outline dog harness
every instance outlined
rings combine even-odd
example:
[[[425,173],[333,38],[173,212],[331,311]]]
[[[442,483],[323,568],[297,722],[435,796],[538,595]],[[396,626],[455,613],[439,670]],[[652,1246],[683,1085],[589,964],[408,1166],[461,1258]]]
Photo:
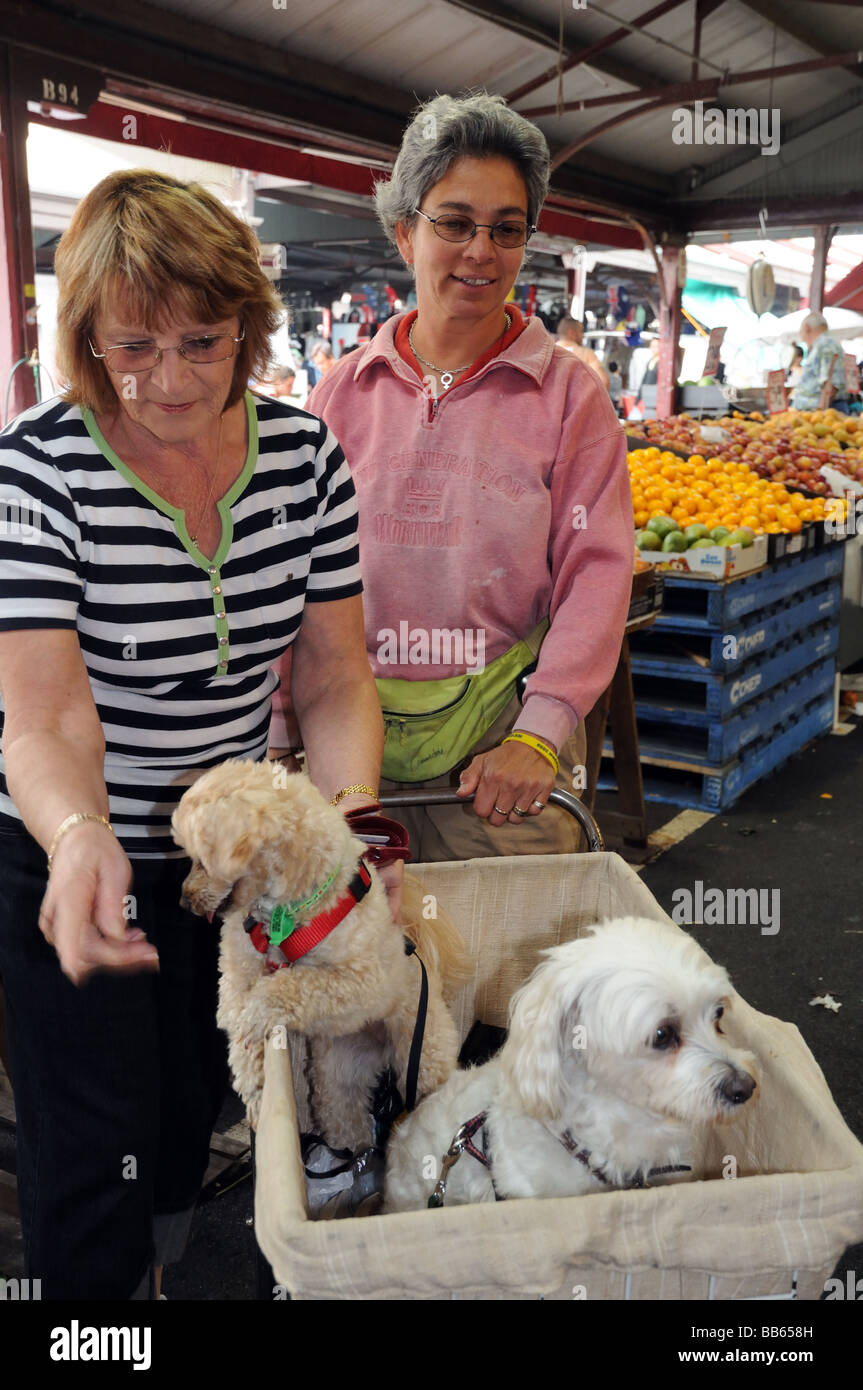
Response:
[[[463,1152],[467,1152],[488,1170],[496,1200],[505,1200],[496,1188],[487,1151],[488,1145],[485,1127],[488,1112],[481,1112],[460,1127],[442,1160],[441,1174],[427,1203],[428,1207],[433,1209],[444,1206],[449,1171],[458,1160]],[[591,1164],[591,1152],[578,1144],[566,1129],[561,1135],[555,1136],[567,1151],[587,1168],[590,1173],[605,1185],[610,1185],[610,1180],[602,1169]],[[650,1170],[646,1175],[639,1169],[630,1180],[615,1186],[622,1190],[645,1188],[650,1185],[648,1179],[677,1172],[691,1172],[691,1165],[668,1165]],[[483,1150],[478,1149],[473,1142],[473,1136],[482,1129]]]
[[[569,1153],[586,1167],[591,1174],[606,1186],[611,1182],[603,1170],[591,1164],[591,1152],[583,1147],[579,1148],[569,1131],[565,1130],[561,1135],[556,1136]],[[620,1185],[620,1190],[629,1190],[650,1187],[648,1179],[676,1172],[691,1172],[691,1165],[667,1165],[662,1167],[650,1169],[646,1175],[640,1169],[627,1181]]]

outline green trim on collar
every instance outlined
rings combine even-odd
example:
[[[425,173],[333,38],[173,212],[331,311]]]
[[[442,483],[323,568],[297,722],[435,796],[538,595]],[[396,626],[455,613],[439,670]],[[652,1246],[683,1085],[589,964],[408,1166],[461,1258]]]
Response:
[[[277,904],[271,913],[269,927],[270,945],[277,946],[297,929],[295,918],[298,913],[314,905],[330,888],[341,868],[340,863],[319,888],[314,891],[308,898],[288,904]]]
[[[248,447],[243,469],[227,493],[216,503],[222,522],[222,535],[216,552],[212,559],[205,556],[192,545],[186,526],[184,509],[174,506],[151,488],[119,457],[104,437],[90,408],[85,406],[81,408],[82,418],[89,435],[101,453],[131,486],[156,508],[173,521],[179,539],[190,556],[200,568],[206,570],[211,566],[220,567],[227,555],[233,538],[233,523],[230,507],[243,493],[255,470],[258,454],[258,439],[257,416],[254,398],[248,389],[244,394],[248,426]]]

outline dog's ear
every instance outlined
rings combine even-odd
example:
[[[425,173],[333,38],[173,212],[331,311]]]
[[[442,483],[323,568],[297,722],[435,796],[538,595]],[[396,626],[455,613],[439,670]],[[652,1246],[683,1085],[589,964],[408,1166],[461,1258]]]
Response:
[[[236,809],[225,797],[196,808],[190,825],[191,839],[196,855],[210,876],[225,881],[235,881],[248,873],[260,842],[255,823],[236,814]]]
[[[554,1120],[560,1115],[564,1104],[563,1062],[571,1048],[579,1056],[575,1046],[575,1031],[578,1026],[577,990],[568,986],[567,976],[556,962],[549,960],[543,962],[511,1001],[508,1038],[500,1054],[501,1067],[508,1082],[517,1095],[525,1113],[544,1120]]]

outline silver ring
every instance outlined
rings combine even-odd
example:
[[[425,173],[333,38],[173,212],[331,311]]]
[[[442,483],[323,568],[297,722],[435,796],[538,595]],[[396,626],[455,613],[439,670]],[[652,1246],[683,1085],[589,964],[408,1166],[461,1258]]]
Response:
[[[525,817],[528,813],[517,806],[513,806],[513,813],[521,817]]]
[[[540,810],[544,809],[545,804],[538,800],[533,800],[532,805],[536,807]]]
[[[494,807],[495,812],[503,816],[509,816],[510,812],[505,811],[496,805]]]

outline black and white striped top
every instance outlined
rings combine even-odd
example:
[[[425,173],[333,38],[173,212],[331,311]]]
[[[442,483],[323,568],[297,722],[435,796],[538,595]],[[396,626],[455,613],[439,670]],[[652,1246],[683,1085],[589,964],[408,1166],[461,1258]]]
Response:
[[[297,635],[305,601],[332,601],[361,593],[355,488],[339,445],[319,419],[289,405],[245,393],[250,447],[242,473],[218,505],[223,525],[221,544],[210,561],[189,540],[183,512],[157,496],[117,456],[103,438],[91,412],[54,398],[19,415],[0,435],[0,629],[76,629],[106,740],[105,772],[112,824],[129,855],[177,854],[168,821],[183,791],[201,770],[232,756],[259,759],[266,752],[272,695],[278,680],[270,668]],[[0,824],[20,823],[0,760]]]

